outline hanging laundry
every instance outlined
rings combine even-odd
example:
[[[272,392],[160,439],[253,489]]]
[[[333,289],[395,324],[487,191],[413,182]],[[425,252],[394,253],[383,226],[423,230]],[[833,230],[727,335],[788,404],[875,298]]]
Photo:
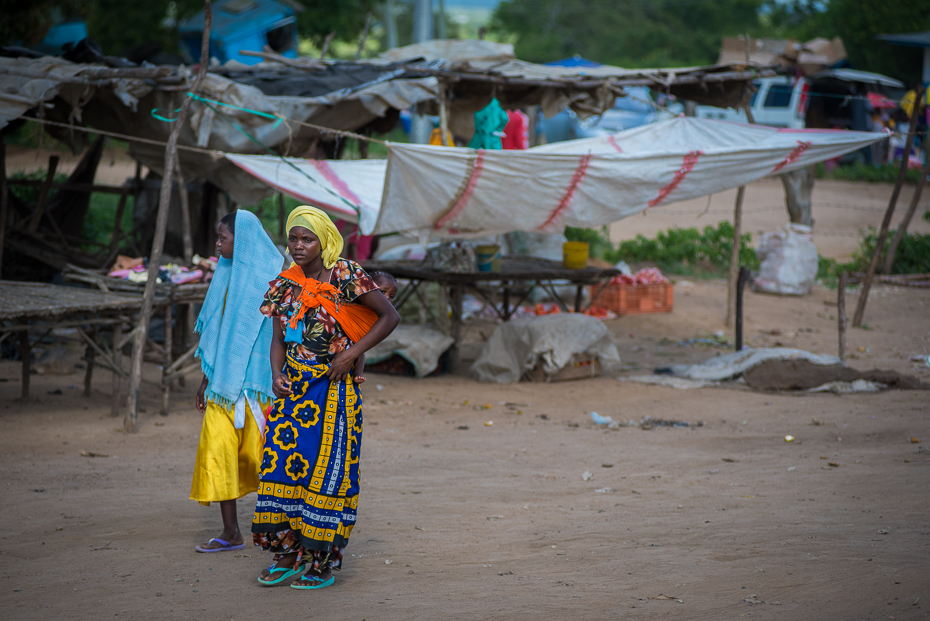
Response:
[[[467,147],[477,149],[502,150],[502,145],[500,136],[509,120],[508,116],[495,97],[487,106],[474,113],[475,133]]]
[[[512,110],[507,111],[508,121],[503,131],[505,135],[501,140],[503,150],[526,150],[529,146],[528,130],[529,124],[529,118],[525,113],[519,110]]]

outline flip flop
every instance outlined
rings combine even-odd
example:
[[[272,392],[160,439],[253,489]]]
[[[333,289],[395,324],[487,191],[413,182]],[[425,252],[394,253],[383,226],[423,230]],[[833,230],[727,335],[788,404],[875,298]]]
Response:
[[[281,583],[288,579],[300,574],[306,569],[306,565],[302,564],[301,566],[294,568],[277,567],[274,565],[269,566],[268,570],[273,577],[276,572],[281,572],[282,575],[272,579],[265,579],[261,576],[258,577],[258,582],[263,585],[268,586],[273,586]]]
[[[202,553],[210,553],[243,549],[245,546],[244,542],[241,544],[233,545],[221,539],[213,538],[207,544],[201,545],[197,545],[195,548],[196,551]],[[209,545],[214,542],[218,543],[222,546],[218,548],[209,548],[203,546],[205,545]]]
[[[313,590],[325,588],[334,584],[335,577],[333,576],[324,581],[322,579],[308,575],[301,578],[303,580],[312,580],[316,584],[304,585],[291,584],[290,587],[294,589],[303,590]]]

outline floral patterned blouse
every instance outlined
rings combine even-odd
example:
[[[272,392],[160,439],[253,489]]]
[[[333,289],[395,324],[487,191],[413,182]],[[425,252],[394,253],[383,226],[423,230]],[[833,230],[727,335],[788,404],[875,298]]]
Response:
[[[352,343],[336,320],[321,307],[307,310],[303,318],[304,328],[301,343],[286,341],[286,351],[288,355],[305,364],[330,364],[337,353],[348,349]],[[330,283],[338,289],[340,302],[353,302],[361,295],[379,289],[360,265],[350,260],[339,258],[333,267]],[[280,277],[269,283],[270,288],[260,308],[263,315],[274,318],[278,318],[277,327],[286,334],[287,326],[294,309],[294,291],[297,287],[296,283]]]

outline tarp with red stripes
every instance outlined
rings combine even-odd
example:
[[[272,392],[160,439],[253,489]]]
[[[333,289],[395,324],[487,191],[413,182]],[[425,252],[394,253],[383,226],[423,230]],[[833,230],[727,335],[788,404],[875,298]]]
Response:
[[[769,175],[792,171],[860,149],[884,138],[884,133],[831,130],[791,130],[689,117],[680,117],[601,137],[552,144],[521,151],[491,151],[421,145],[390,143],[388,160],[316,161],[227,154],[228,158],[253,175],[292,196],[318,206],[342,218],[358,221],[363,234],[399,232],[425,237],[475,237],[513,231],[560,232],[564,226],[589,227],[605,225],[656,206],[699,197],[746,184]]]

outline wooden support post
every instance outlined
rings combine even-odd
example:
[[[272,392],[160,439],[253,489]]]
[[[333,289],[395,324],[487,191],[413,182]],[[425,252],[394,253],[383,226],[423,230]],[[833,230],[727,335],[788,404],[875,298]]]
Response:
[[[278,211],[278,235],[279,243],[286,245],[287,239],[287,233],[285,229],[287,216],[284,197],[283,193],[277,193]]]
[[[0,279],[2,279],[2,268],[4,249],[4,243],[6,234],[8,215],[8,192],[6,180],[5,158],[6,154],[4,137],[0,135]]]
[[[50,155],[46,178],[40,189],[36,205],[30,219],[28,227],[28,232],[34,234],[37,230],[45,209],[45,204],[53,182],[60,159],[58,155]]]
[[[449,133],[448,124],[448,108],[450,104],[450,91],[448,85],[443,81],[440,86],[439,112],[440,134],[440,144],[444,146],[455,146],[449,142],[448,137]]]
[[[152,314],[157,276],[163,248],[168,219],[178,140],[180,132],[186,122],[192,100],[189,96],[184,98],[166,145],[162,182],[151,256],[149,260],[148,273],[139,319],[139,324],[133,338],[133,354],[129,377],[130,384],[124,426],[125,431],[135,431],[138,413],[142,375],[142,365],[149,321]],[[211,0],[205,0],[204,25],[201,49],[201,59],[195,79],[189,92],[197,93],[208,70],[210,31],[212,20],[212,11]]]
[[[896,182],[877,237],[873,255],[861,285],[859,297],[853,319],[853,326],[858,327],[862,324],[871,286],[878,263],[882,255],[887,234],[897,201],[906,176],[909,154],[913,145],[919,118],[919,111],[920,105],[914,105],[910,121],[910,129]],[[916,88],[916,102],[920,102],[923,97],[923,89],[919,84]]]
[[[183,255],[184,261],[189,265],[192,260],[193,254],[193,249],[189,200],[185,178],[183,176],[179,156],[176,160],[176,170],[180,204],[181,210],[181,219]]]
[[[577,287],[574,306],[574,311],[579,314],[582,310],[584,290],[584,285],[578,283]]]
[[[118,322],[113,326],[112,335],[112,342],[111,349],[113,361],[117,367],[121,367],[122,349],[121,344],[123,333],[123,326],[122,322]],[[121,379],[119,373],[113,370],[112,377],[112,405],[111,416],[116,417],[119,413],[120,405]]]
[[[31,353],[29,339],[28,330],[21,330],[19,333],[19,350],[22,362],[22,375],[21,398],[24,400],[29,398],[30,388],[31,360],[30,362]]]
[[[166,417],[169,413],[170,401],[171,382],[168,378],[168,370],[173,362],[172,358],[173,344],[173,315],[172,311],[173,305],[169,303],[165,305],[163,316],[164,325],[163,332],[163,337],[164,353],[162,370],[162,402],[161,415]]]
[[[907,210],[894,235],[887,251],[882,271],[885,274],[891,274],[892,267],[897,249],[904,236],[915,213],[923,190],[926,185],[928,175],[930,175],[930,156],[926,156],[927,160],[922,170]]]
[[[453,374],[461,372],[461,337],[463,306],[464,287],[460,285],[454,285],[451,289],[451,308],[452,312],[451,321],[451,336],[454,340],[451,348],[450,357],[450,362]]]
[[[86,364],[86,368],[84,380],[84,397],[91,397],[92,387],[92,380],[95,363],[96,351],[89,343],[86,347],[84,359]],[[92,338],[96,338],[97,333],[96,327],[92,332]]]
[[[129,189],[125,188],[123,192],[120,196],[116,212],[113,233],[111,240],[109,253],[111,261],[117,255],[119,245],[122,235],[122,219],[128,197]]]
[[[846,306],[845,293],[846,295],[846,272],[841,272],[838,277],[837,308],[838,334],[838,356],[842,364],[845,364],[846,358],[846,333],[847,329]]]
[[[735,351],[740,352],[743,348],[743,321],[744,317],[743,296],[745,285],[751,275],[749,269],[744,266],[740,268],[737,283],[735,321]]]
[[[741,245],[741,228],[742,208],[745,191],[745,186],[738,187],[734,210],[734,222],[733,243],[731,251],[728,280],[727,307],[725,320],[725,324],[728,328],[733,325],[732,321],[735,316],[737,299],[737,289],[740,266],[739,261]]]

